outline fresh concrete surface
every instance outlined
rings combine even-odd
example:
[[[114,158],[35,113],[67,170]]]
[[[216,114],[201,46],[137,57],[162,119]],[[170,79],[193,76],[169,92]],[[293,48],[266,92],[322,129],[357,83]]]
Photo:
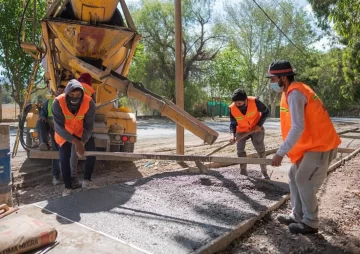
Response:
[[[193,252],[222,235],[233,230],[241,223],[257,215],[282,198],[286,191],[268,181],[251,177],[246,177],[239,175],[239,165],[222,169],[210,171],[210,174],[188,174],[177,172],[160,174],[152,177],[125,184],[121,184],[87,191],[79,192],[67,197],[43,202],[37,204],[47,210],[65,217],[73,221],[127,243],[131,244],[151,253],[189,253]],[[249,174],[258,174],[258,172],[252,173],[253,169],[249,169]]]
[[[115,253],[138,254],[148,253],[118,239],[108,236],[87,227],[45,210],[35,205],[28,205],[20,207],[18,211],[3,218],[4,220],[13,218],[19,215],[26,215],[32,218],[37,219],[57,229],[58,235],[56,241],[60,243],[48,252],[50,253],[58,254],[71,253],[107,253],[111,254]]]

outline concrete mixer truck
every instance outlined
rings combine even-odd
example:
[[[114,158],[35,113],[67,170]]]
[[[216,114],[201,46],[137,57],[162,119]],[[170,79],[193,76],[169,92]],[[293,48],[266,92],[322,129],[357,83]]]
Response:
[[[213,144],[219,134],[208,127],[170,101],[149,91],[140,83],[130,81],[126,78],[137,44],[141,37],[135,26],[127,6],[124,0],[48,0],[45,14],[38,22],[35,0],[25,0],[24,15],[22,19],[23,29],[26,22],[32,22],[34,30],[40,22],[41,38],[36,42],[36,36],[22,36],[21,48],[34,57],[34,65],[33,74],[29,83],[25,103],[29,99],[39,65],[42,64],[44,69],[44,79],[53,93],[60,84],[65,85],[73,78],[77,78],[83,73],[89,73],[93,77],[92,86],[96,92],[96,121],[94,129],[94,136],[97,150],[109,152],[133,152],[137,138],[135,114],[123,110],[115,103],[120,95],[139,100],[185,128],[209,144]],[[21,116],[17,138],[13,153],[16,154],[19,141],[27,151],[35,150],[38,143],[38,134],[35,127],[39,116],[39,105],[27,103]],[[29,18],[29,6],[33,6],[30,12]],[[34,39],[28,40],[24,39],[29,37]]]

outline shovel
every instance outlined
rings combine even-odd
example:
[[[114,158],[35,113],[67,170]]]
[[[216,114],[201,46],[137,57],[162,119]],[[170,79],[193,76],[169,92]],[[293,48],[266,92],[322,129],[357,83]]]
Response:
[[[238,141],[243,139],[247,137],[253,133],[255,132],[253,131],[249,131],[251,132],[246,133],[243,135],[237,138],[236,138],[234,142],[229,142],[222,146],[218,148],[217,148],[211,152],[205,155],[208,156],[209,156],[223,149],[232,144],[236,143]],[[205,165],[201,162],[199,161],[195,161],[196,166],[202,171],[207,171],[207,169]]]

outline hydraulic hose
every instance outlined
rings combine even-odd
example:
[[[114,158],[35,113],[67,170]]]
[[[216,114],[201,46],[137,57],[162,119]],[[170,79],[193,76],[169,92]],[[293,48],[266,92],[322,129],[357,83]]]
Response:
[[[33,146],[28,146],[24,140],[24,134],[28,135],[29,133],[29,131],[25,130],[25,126],[26,118],[32,107],[32,104],[28,104],[24,109],[23,113],[20,117],[19,122],[19,127],[20,133],[19,140],[22,146],[25,150],[28,150],[32,148],[36,148],[39,146],[38,144]]]

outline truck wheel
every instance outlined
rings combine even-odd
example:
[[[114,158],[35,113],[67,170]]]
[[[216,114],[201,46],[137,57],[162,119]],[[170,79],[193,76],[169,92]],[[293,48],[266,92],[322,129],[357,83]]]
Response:
[[[123,143],[125,144],[120,147],[120,152],[134,153],[132,152],[134,152],[135,143]]]

